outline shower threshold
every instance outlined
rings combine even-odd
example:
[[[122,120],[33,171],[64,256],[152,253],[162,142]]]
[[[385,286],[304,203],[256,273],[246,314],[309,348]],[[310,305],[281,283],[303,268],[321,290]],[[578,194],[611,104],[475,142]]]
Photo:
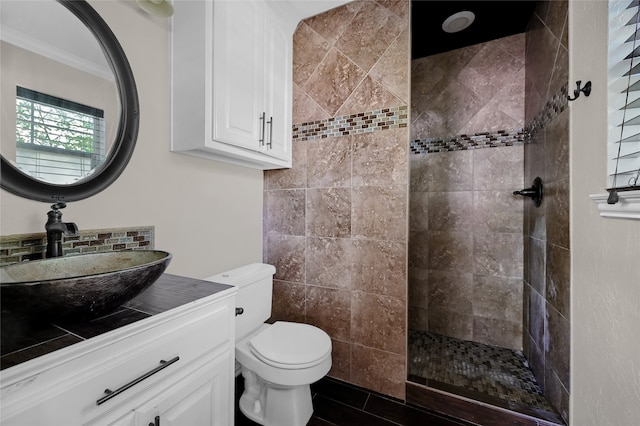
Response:
[[[447,395],[461,396],[465,401],[477,401],[485,406],[492,406],[555,424],[564,425],[563,420],[548,403],[522,352],[449,337],[427,332],[409,330],[408,382],[424,386],[424,395],[430,395],[427,399],[437,405]],[[420,393],[420,386],[412,386],[413,391],[407,395]]]

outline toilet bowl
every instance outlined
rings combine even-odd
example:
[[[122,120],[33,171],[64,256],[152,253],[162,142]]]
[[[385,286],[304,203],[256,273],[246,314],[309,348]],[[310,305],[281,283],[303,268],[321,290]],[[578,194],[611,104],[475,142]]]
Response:
[[[331,338],[322,330],[312,325],[283,321],[278,321],[272,324],[263,323],[271,316],[272,280],[275,269],[272,265],[252,264],[207,278],[206,280],[238,286],[237,308],[242,308],[242,314],[236,316],[236,344],[235,349],[237,372],[241,372],[244,379],[245,388],[239,402],[240,411],[252,421],[265,426],[305,426],[313,413],[310,385],[325,376],[331,368]]]

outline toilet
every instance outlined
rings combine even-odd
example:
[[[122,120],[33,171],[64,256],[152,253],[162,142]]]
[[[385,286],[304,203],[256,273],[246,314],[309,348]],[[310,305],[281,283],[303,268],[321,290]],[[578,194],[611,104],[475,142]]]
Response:
[[[241,373],[244,379],[245,389],[240,399],[239,406],[243,414],[256,423],[267,426],[305,426],[313,413],[310,385],[328,374],[332,364],[330,337],[321,329],[308,324],[280,321],[270,324],[265,323],[271,313],[274,266],[261,263],[255,263],[205,278],[209,281],[236,286],[238,290],[236,306],[236,376]]]

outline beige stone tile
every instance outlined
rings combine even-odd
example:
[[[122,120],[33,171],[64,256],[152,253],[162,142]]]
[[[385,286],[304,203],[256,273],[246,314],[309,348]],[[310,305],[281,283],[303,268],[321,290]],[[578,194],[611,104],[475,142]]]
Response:
[[[428,265],[429,269],[444,271],[456,271],[460,273],[473,272],[473,254],[474,250],[473,235],[467,232],[441,231],[428,231]]]
[[[494,276],[474,275],[473,280],[473,313],[475,316],[494,319],[516,323],[522,323],[522,317],[523,283],[521,278],[498,277]],[[521,334],[513,336],[521,341],[523,336]]]
[[[359,11],[337,41],[335,46],[348,57],[364,70],[368,72],[395,39],[406,26],[407,22],[380,5],[376,2],[365,1]]]
[[[351,342],[395,353],[406,354],[406,300],[394,297],[366,293],[359,291],[353,291],[351,302]]]
[[[428,229],[434,231],[472,231],[474,228],[473,216],[469,212],[473,212],[474,198],[474,193],[470,191],[457,191],[453,192],[433,192],[429,193],[429,208],[427,216],[428,220]]]
[[[346,100],[365,77],[366,73],[347,57],[335,49],[331,49],[325,58],[302,88],[314,101],[333,117]]]
[[[266,189],[282,189],[305,188],[307,185],[307,141],[297,141],[292,144],[292,167],[285,169],[266,170],[264,173],[266,185]]]
[[[511,233],[523,233],[523,225],[524,202],[529,200],[523,200],[521,196],[513,195],[513,190],[491,190],[489,191],[473,191],[473,198],[472,221],[474,230],[484,232]]]
[[[331,115],[319,106],[309,95],[304,92],[304,90],[297,85],[293,83],[293,111],[292,118],[294,125],[296,125],[327,119],[331,117]]]
[[[426,155],[428,163],[426,177],[428,184],[429,191],[459,191],[472,190],[474,182],[473,177],[474,164],[473,159],[474,151],[455,151],[430,154]]]
[[[504,234],[502,233],[474,233],[474,253],[473,270],[474,274],[507,277],[522,277],[523,271],[523,235],[519,233]]]
[[[570,318],[570,303],[571,265],[570,250],[550,244],[547,244],[546,257],[546,298],[559,313],[566,318]]]
[[[307,189],[306,226],[306,236],[329,237],[345,238],[351,236],[351,196],[349,188],[318,188],[318,189]]]
[[[521,321],[514,322],[481,317],[474,317],[474,321],[473,340],[485,344],[518,350],[522,350],[522,340]]]
[[[352,220],[352,237],[357,238],[367,238],[400,241],[407,241],[407,194],[405,186],[368,186],[366,187],[353,187],[352,194],[351,216]]]
[[[351,164],[352,160],[351,141],[349,137],[330,137],[326,138],[307,141],[307,155],[308,159],[307,172],[307,179],[309,188],[328,187],[340,187],[351,186]]]
[[[326,287],[333,287],[348,290],[352,288],[352,275],[351,271],[352,263],[352,244],[349,239],[339,238],[317,238],[307,237],[306,283]]]
[[[405,299],[407,292],[407,284],[406,259],[407,253],[406,243],[402,242],[388,241],[358,240],[352,240],[352,251],[351,280],[353,290],[390,296]]]
[[[570,248],[570,222],[569,218],[570,212],[569,183],[569,179],[549,182],[544,186],[545,190],[545,197],[542,204],[545,208],[546,232],[547,242],[568,249]]]
[[[406,105],[409,101],[411,88],[409,82],[409,68],[407,65],[410,55],[410,42],[409,37],[410,31],[406,28],[392,44],[369,72],[369,76],[378,82],[397,97]]]
[[[353,143],[353,175],[352,182],[354,186],[399,185],[407,183],[408,179],[408,156],[407,129],[401,128],[399,129],[392,129],[356,135],[350,137]]]
[[[474,189],[479,190],[498,190],[502,189],[514,191],[522,189],[524,184],[523,179],[524,168],[523,149],[522,145],[507,147],[473,150],[473,162],[474,168],[473,179]]]
[[[274,279],[292,282],[304,283],[305,277],[305,237],[281,235],[274,234],[267,237],[268,250],[267,251],[267,263],[275,266],[276,270]]]
[[[472,274],[453,271],[445,271],[429,270],[428,275],[428,306],[430,310],[444,309],[462,314],[469,315],[473,314],[473,301],[474,291],[473,287],[474,283]]]
[[[342,6],[309,18],[303,21],[333,45],[346,29],[356,14],[364,4],[358,1],[354,1]]]
[[[398,107],[407,104],[397,97],[385,87],[367,75],[353,91],[336,113],[339,116],[355,114],[362,112],[376,110],[386,108]]]
[[[293,77],[294,83],[301,85],[305,84],[330,49],[331,44],[308,25],[303,22],[298,25],[293,37]]]
[[[429,300],[429,270],[422,268],[410,267],[409,269],[408,302],[410,307],[416,307],[427,308]]]
[[[305,189],[287,189],[285,190],[271,190],[267,191],[266,204],[266,215],[267,221],[266,226],[269,233],[276,233],[288,235],[296,235],[300,236],[305,235]]]
[[[429,192],[411,192],[409,202],[409,230],[415,232],[424,232],[429,229],[428,225],[429,223],[428,219],[429,207]]]
[[[439,307],[430,309],[428,313],[429,332],[465,340],[473,340],[473,315],[463,314],[454,310]]]
[[[306,302],[306,322],[322,329],[333,339],[350,342],[351,328],[351,291],[307,285],[306,292],[307,297]]]
[[[277,280],[274,280],[273,285],[272,314],[269,322],[282,321],[305,322],[305,288],[304,284],[294,283]]]
[[[351,363],[351,378],[350,382],[362,387],[382,393],[400,399],[404,399],[405,395],[406,367],[406,356],[388,352],[356,344],[352,344],[351,353],[352,358]]]

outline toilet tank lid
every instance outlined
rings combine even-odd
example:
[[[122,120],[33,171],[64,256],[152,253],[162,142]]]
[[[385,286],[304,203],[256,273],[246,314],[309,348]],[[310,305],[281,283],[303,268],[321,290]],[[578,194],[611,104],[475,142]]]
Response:
[[[261,263],[253,263],[247,265],[207,277],[205,280],[222,284],[237,286],[241,286],[274,275],[276,271],[275,267],[272,265]]]

